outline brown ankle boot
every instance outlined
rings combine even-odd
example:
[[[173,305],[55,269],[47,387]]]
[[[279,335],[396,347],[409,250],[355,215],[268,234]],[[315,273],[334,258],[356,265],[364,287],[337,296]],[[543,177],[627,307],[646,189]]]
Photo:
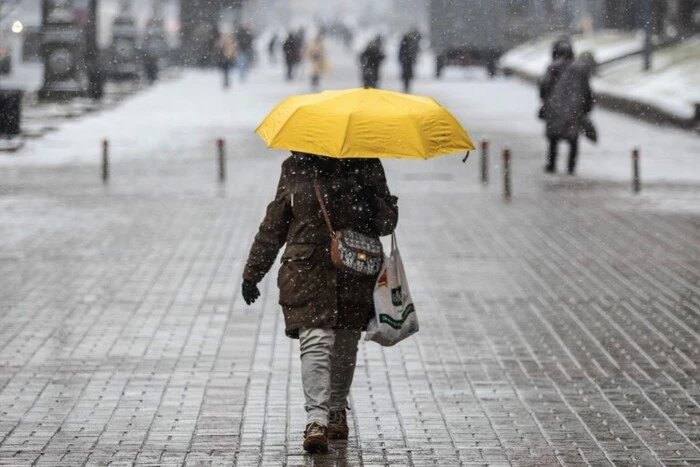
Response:
[[[328,448],[327,428],[313,421],[312,423],[308,424],[304,433],[304,438],[303,449],[310,453],[317,453],[326,452]]]
[[[346,409],[340,410],[331,410],[329,414],[329,424],[327,432],[329,439],[336,440],[347,440],[349,431],[348,427]]]

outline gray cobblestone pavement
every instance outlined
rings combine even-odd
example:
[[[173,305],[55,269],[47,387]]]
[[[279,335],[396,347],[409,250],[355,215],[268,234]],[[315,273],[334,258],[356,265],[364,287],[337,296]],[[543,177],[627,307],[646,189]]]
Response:
[[[251,133],[237,134],[226,187],[216,186],[213,143],[204,144],[188,158],[169,163],[166,158],[135,160],[114,165],[111,185],[102,187],[96,167],[73,165],[54,168],[0,168],[0,278],[0,465],[74,466],[279,465],[357,466],[402,465],[575,466],[700,465],[700,218],[696,211],[663,209],[670,202],[698,203],[700,186],[651,183],[640,197],[629,194],[628,185],[582,178],[546,178],[541,172],[541,145],[534,135],[510,135],[491,120],[470,125],[473,135],[484,131],[524,148],[516,153],[514,200],[503,203],[498,179],[486,188],[477,183],[477,161],[443,158],[428,162],[387,162],[389,184],[400,197],[401,217],[398,235],[422,326],[419,334],[392,349],[362,344],[352,396],[350,441],[333,443],[329,455],[307,456],[301,447],[304,418],[297,343],[284,337],[273,272],[262,284],[262,299],[249,309],[237,293],[248,247],[276,183],[282,155],[268,151]]]

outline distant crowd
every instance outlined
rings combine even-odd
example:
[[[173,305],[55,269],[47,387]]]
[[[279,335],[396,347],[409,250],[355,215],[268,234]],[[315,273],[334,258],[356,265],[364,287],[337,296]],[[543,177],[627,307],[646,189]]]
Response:
[[[310,88],[315,91],[320,88],[321,77],[330,69],[325,41],[328,31],[322,28],[311,40],[307,40],[306,30],[302,28],[289,30],[285,38],[276,33],[271,36],[267,44],[267,51],[270,63],[277,64],[279,51],[284,63],[284,76],[287,81],[293,81],[297,75],[300,65],[306,60],[309,65]],[[230,86],[230,70],[237,68],[243,81],[247,75],[250,64],[254,57],[253,35],[245,25],[234,34],[221,33],[217,45],[217,61],[223,73],[225,88]],[[358,65],[361,85],[366,88],[380,88],[381,76],[381,68],[386,58],[382,35],[376,35],[364,46],[358,57]],[[410,92],[415,75],[415,68],[420,50],[422,35],[416,27],[403,34],[400,42],[397,59],[401,69],[401,78],[405,92]],[[333,32],[344,44],[346,49],[350,49],[352,33],[342,30]]]

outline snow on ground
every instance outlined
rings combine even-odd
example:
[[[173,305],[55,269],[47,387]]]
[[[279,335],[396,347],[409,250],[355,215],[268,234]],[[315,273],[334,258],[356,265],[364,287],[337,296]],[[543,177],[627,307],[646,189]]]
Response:
[[[694,117],[695,105],[700,102],[700,38],[693,38],[671,47],[655,52],[652,61],[652,69],[648,74],[641,71],[642,65],[640,57],[631,57],[604,69],[593,82],[597,90],[626,97],[653,105],[682,118],[690,119]]]
[[[308,76],[302,68],[299,78],[290,84],[283,80],[282,64],[269,65],[266,55],[261,55],[259,65],[244,84],[237,76],[230,90],[222,90],[220,73],[215,70],[188,70],[177,80],[160,83],[130,98],[116,109],[65,122],[56,131],[36,140],[29,140],[24,148],[12,154],[0,154],[0,166],[84,164],[98,165],[101,138],[109,138],[112,144],[112,157],[115,163],[132,158],[169,158],[176,161],[201,156],[202,148],[211,147],[214,155],[214,139],[224,136],[234,152],[236,137],[251,138],[254,129],[275,104],[287,95],[309,92]],[[426,52],[420,58],[414,92],[434,97],[454,113],[476,142],[483,137],[491,140],[495,164],[498,160],[496,151],[509,144],[520,159],[518,173],[535,185],[546,179],[542,169],[546,149],[542,123],[535,117],[539,105],[536,89],[517,80],[500,77],[490,80],[482,69],[449,68],[440,82],[433,79],[434,63],[432,55]],[[652,125],[597,108],[592,117],[599,129],[601,141],[596,147],[582,140],[578,176],[583,179],[630,181],[630,152],[635,146],[642,150],[642,173],[645,181],[700,182],[700,139],[696,134]],[[340,46],[331,45],[329,57],[332,72],[321,81],[326,88],[358,87],[359,79],[355,56],[346,54]],[[400,84],[394,44],[390,48],[382,74],[382,87],[399,91]],[[454,159],[430,162],[454,171]],[[425,168],[416,162],[402,170],[421,172]],[[565,162],[565,147],[561,148],[560,168]],[[476,156],[468,162],[476,166]]]
[[[641,56],[629,57],[601,68],[598,74],[591,82],[595,91],[617,96],[651,105],[683,119],[690,119],[694,117],[696,103],[700,103],[700,38],[693,38],[676,45],[654,52],[651,72],[643,72]],[[642,49],[644,38],[642,34],[622,33],[605,31],[591,35],[573,37],[575,52],[591,51],[600,64]],[[542,76],[551,60],[551,46],[557,36],[546,36],[525,44],[510,51],[502,57],[500,65],[536,77]]]

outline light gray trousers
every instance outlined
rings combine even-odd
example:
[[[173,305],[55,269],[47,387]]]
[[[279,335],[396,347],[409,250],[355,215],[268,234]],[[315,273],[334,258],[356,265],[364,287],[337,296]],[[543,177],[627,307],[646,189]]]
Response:
[[[305,406],[307,414],[307,424],[314,422],[324,426],[328,426],[329,410],[345,410],[355,370],[358,344],[361,334],[361,330],[342,330],[311,328],[300,329],[300,342],[302,383],[306,401]]]

